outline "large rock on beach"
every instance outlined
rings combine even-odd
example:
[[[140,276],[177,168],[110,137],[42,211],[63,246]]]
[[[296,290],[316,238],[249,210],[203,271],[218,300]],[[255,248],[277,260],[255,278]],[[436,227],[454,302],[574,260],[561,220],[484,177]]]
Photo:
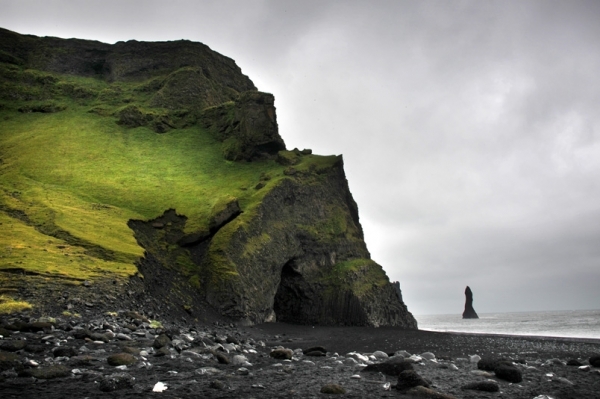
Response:
[[[400,391],[405,392],[412,388],[419,386],[422,386],[427,388],[431,385],[424,379],[414,370],[404,370],[398,374],[398,381],[396,387],[396,389]]]
[[[386,361],[381,363],[376,363],[368,365],[362,370],[365,372],[380,372],[387,375],[394,376],[398,376],[402,372],[408,370],[414,370],[413,367],[412,362],[408,361],[403,358],[398,356],[399,357],[393,357]]]
[[[479,318],[473,307],[473,294],[469,286],[467,286],[465,290],[465,297],[466,297],[464,310],[463,315],[462,314],[463,319],[475,319]]]

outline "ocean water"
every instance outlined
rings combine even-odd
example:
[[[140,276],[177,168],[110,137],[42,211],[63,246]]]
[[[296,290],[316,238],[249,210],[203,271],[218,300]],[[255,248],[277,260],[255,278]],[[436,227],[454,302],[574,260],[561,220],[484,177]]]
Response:
[[[600,339],[600,310],[576,310],[574,311],[555,311],[500,313],[488,313],[478,314],[480,319],[462,319],[462,314],[442,315],[427,315],[415,316],[418,322],[419,329],[432,331],[501,334],[535,336],[586,338]]]

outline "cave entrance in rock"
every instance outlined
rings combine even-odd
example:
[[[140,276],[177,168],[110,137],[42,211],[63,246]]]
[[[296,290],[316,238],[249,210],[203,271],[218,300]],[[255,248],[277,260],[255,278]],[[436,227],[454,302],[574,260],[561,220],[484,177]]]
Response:
[[[281,272],[281,280],[277,291],[275,295],[273,309],[276,315],[277,321],[301,324],[309,323],[307,311],[308,310],[311,298],[307,291],[309,287],[301,274],[294,269],[294,261],[292,260],[284,265]]]

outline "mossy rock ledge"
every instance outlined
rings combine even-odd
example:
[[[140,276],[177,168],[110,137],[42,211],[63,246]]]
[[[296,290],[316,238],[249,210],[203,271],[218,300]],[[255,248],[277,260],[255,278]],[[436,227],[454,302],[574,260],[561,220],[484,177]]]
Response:
[[[0,184],[0,245],[7,250],[0,257],[0,281],[6,289],[2,293],[15,300],[27,299],[38,312],[42,295],[23,295],[42,291],[46,306],[65,306],[70,299],[64,292],[72,289],[79,297],[97,289],[96,298],[112,298],[115,304],[128,299],[142,310],[151,303],[166,305],[155,309],[200,320],[208,309],[246,324],[274,321],[319,325],[397,326],[415,330],[418,325],[402,300],[398,284],[391,284],[382,267],[372,260],[366,246],[356,204],[349,190],[341,156],[317,156],[310,150],[287,150],[278,130],[273,94],[259,92],[234,61],[211,50],[207,45],[188,41],[160,42],[120,42],[113,45],[93,41],[30,36],[0,29]],[[99,306],[100,299],[87,307]]]

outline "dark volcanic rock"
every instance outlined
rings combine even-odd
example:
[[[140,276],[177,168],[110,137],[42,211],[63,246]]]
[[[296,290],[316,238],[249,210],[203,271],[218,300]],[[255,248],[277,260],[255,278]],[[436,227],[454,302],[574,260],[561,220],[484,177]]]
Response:
[[[514,383],[518,383],[522,381],[522,374],[520,370],[513,366],[505,364],[502,364],[495,368],[494,372],[497,377],[506,381]]]
[[[404,392],[414,387],[418,386],[422,386],[427,388],[431,385],[421,377],[416,371],[412,370],[405,370],[400,372],[398,376],[398,381],[396,387],[399,390]]]
[[[413,370],[413,366],[411,362],[405,360],[401,357],[394,357],[384,362],[368,365],[362,370],[365,371],[380,372],[392,376],[398,376],[402,371],[409,370]]]
[[[274,350],[270,352],[270,356],[274,358],[275,359],[291,359],[293,355],[293,351],[290,349],[279,348]]]
[[[0,351],[0,371],[3,371],[8,370],[19,365],[19,356],[13,353],[9,353]]]
[[[27,369],[20,372],[19,375],[21,377],[33,377],[39,379],[51,379],[68,377],[71,373],[67,367],[60,365],[54,365],[50,366],[31,369]]]
[[[345,394],[346,390],[341,386],[337,384],[327,384],[323,386],[322,385],[320,392],[326,394]]]
[[[488,380],[489,381],[480,381],[467,384],[461,387],[461,389],[466,390],[477,390],[487,392],[497,392],[500,390],[499,386],[497,382]]]
[[[465,302],[465,308],[463,314],[463,319],[479,318],[473,307],[473,295],[471,290],[469,286],[467,286],[465,292],[466,301]]]
[[[598,354],[591,356],[589,359],[589,363],[594,367],[600,367],[600,354]]]
[[[128,353],[117,353],[119,354],[114,354],[109,356],[107,359],[107,363],[112,366],[130,365],[135,363],[137,360],[134,356]]]
[[[127,373],[115,373],[110,375],[103,378],[102,379],[99,384],[99,389],[104,392],[111,392],[122,389],[132,388],[134,384],[134,378]]]
[[[249,160],[274,157],[280,151],[285,149],[285,144],[278,132],[273,94],[251,91],[241,93],[233,102],[204,110],[201,116],[202,124],[214,134],[217,139],[223,142],[223,154],[226,159],[234,161]]]

